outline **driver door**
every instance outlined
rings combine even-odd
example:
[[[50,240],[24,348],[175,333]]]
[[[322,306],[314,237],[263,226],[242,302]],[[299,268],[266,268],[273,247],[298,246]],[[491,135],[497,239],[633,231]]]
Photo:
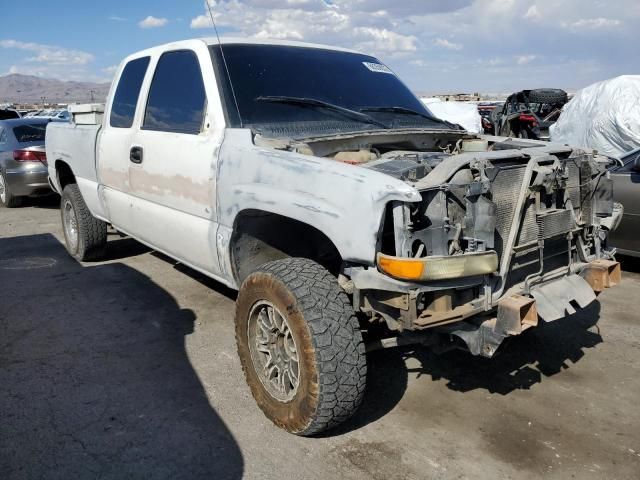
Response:
[[[135,133],[129,154],[129,185],[132,204],[133,235],[163,252],[191,266],[215,275],[220,272],[216,244],[217,224],[215,183],[217,166],[217,154],[223,138],[224,124],[214,121],[213,108],[220,108],[213,69],[208,50],[199,51],[195,48],[162,52],[157,60],[150,84],[140,127]]]

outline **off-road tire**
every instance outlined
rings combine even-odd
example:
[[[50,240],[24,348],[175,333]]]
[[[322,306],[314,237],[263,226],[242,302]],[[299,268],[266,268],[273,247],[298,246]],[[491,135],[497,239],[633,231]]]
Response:
[[[568,95],[564,90],[558,89],[536,89],[530,91],[528,97],[530,102],[535,103],[552,104],[563,103],[561,104],[567,103],[568,99]]]
[[[6,174],[0,170],[0,176],[2,176],[2,184],[4,185],[5,193],[5,198],[4,202],[0,196],[0,207],[11,208],[15,208],[21,206],[24,197],[13,195],[9,186],[6,179]]]
[[[364,344],[357,319],[347,296],[330,273],[316,262],[302,258],[289,258],[264,264],[246,278],[240,289],[236,304],[235,323],[238,352],[246,379],[255,400],[263,412],[273,423],[291,433],[308,436],[325,431],[347,420],[360,407],[366,386],[366,361]],[[286,318],[299,353],[299,385],[292,399],[286,402],[280,401],[270,394],[261,381],[251,356],[249,345],[249,318],[254,305],[265,300],[273,304]]]
[[[70,255],[80,261],[94,261],[99,260],[104,257],[106,251],[107,233],[107,224],[103,221],[96,218],[91,214],[82,196],[77,184],[73,183],[64,187],[61,198],[61,215],[65,240],[65,245]],[[77,221],[77,245],[74,247],[70,241],[68,235],[67,230],[64,226],[65,221],[64,216],[64,209],[67,202],[70,202],[71,206],[74,210]]]

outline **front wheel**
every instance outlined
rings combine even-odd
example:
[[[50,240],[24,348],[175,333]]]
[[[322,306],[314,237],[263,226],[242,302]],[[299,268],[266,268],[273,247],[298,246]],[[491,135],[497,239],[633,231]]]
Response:
[[[70,255],[80,261],[99,260],[105,253],[107,234],[107,224],[92,216],[82,196],[77,184],[69,184],[64,187],[61,199],[61,217],[66,247]]]
[[[237,301],[235,322],[238,351],[247,382],[258,405],[267,417],[279,427],[297,435],[313,435],[334,427],[349,418],[357,409],[362,401],[366,383],[366,362],[364,345],[358,323],[348,298],[335,279],[327,270],[311,260],[300,258],[290,258],[265,264],[246,278],[240,289]]]

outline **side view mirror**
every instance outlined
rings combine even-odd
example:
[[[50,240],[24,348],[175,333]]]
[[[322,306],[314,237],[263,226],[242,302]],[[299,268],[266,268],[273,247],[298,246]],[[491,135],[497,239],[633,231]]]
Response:
[[[638,155],[635,159],[633,163],[632,170],[634,170],[636,172],[640,172],[640,155]]]

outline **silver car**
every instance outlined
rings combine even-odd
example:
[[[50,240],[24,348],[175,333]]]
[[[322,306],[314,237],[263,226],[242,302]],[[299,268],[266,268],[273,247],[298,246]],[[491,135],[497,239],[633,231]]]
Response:
[[[621,157],[623,165],[613,170],[611,174],[614,184],[614,200],[623,204],[624,212],[620,226],[610,235],[609,242],[622,254],[640,256],[640,220],[640,149],[636,149]]]
[[[6,207],[10,208],[20,206],[23,199],[28,196],[51,193],[48,178],[45,149],[45,137],[46,127],[51,119],[21,118],[20,119],[0,120],[0,207]]]

